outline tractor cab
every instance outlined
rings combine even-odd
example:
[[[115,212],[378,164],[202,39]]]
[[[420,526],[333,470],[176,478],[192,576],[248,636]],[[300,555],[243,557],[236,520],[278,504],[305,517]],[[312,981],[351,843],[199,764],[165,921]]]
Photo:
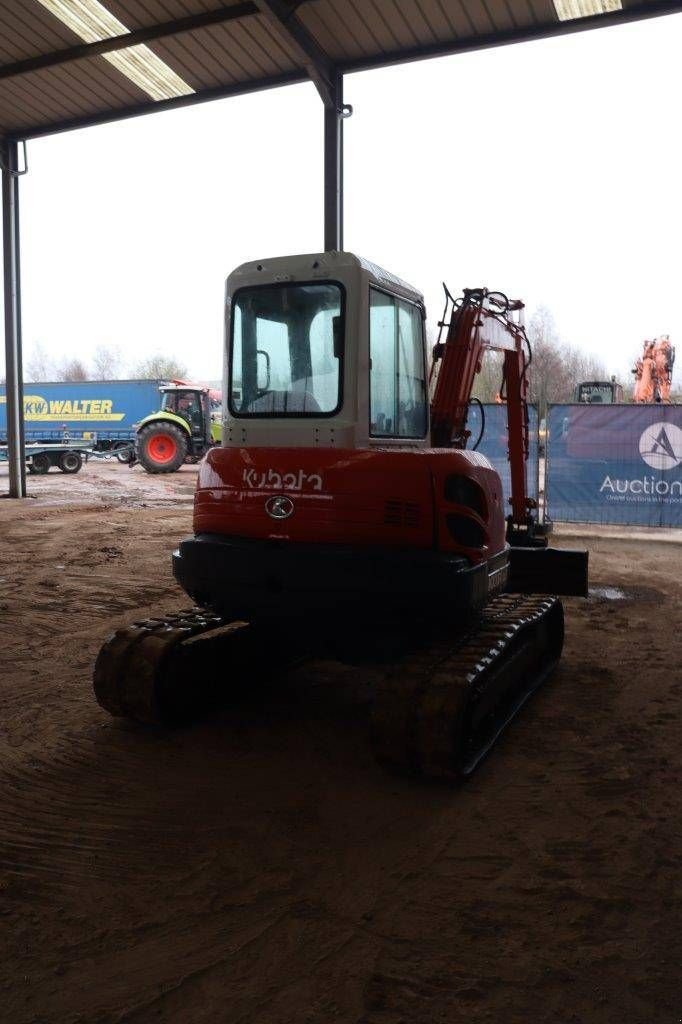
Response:
[[[160,389],[162,397],[161,410],[181,417],[187,424],[192,438],[205,441],[210,432],[211,414],[208,393],[207,389],[196,389],[184,386],[167,386]]]

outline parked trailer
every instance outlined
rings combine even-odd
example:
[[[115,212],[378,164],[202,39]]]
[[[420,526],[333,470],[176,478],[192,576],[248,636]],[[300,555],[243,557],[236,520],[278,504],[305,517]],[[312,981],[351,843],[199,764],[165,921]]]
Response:
[[[86,446],[75,444],[30,444],[24,446],[24,458],[29,472],[38,475],[46,474],[53,466],[59,469],[64,473],[70,474],[79,472],[86,456]],[[0,446],[0,463],[8,461],[8,446]]]
[[[83,442],[66,442],[64,443],[30,444],[24,446],[24,458],[29,472],[36,475],[43,475],[54,467],[67,474],[78,473],[84,463],[91,459],[106,460],[117,457],[119,450],[97,451]],[[134,442],[128,442],[124,450],[127,462],[132,457],[134,450]],[[0,463],[8,462],[8,449],[6,445],[0,445]]]
[[[160,380],[100,381],[27,383],[24,386],[24,422],[25,440],[27,444],[58,445],[73,441],[84,442],[95,452],[115,452],[120,461],[128,461],[136,433],[135,424],[157,410],[160,402],[159,389],[164,382]],[[7,441],[6,406],[6,392],[4,385],[0,387],[0,444]]]

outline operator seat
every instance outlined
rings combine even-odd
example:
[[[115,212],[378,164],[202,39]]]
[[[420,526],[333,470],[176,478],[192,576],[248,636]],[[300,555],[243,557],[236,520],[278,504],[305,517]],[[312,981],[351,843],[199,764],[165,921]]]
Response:
[[[275,415],[279,413],[320,413],[321,409],[314,395],[306,390],[271,390],[249,403],[246,411],[250,413],[261,413]]]

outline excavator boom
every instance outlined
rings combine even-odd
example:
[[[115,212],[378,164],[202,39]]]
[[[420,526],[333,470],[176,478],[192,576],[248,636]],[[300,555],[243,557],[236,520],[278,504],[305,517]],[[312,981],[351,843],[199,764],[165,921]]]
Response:
[[[526,468],[529,451],[528,411],[527,407],[528,373],[531,357],[523,321],[523,302],[509,300],[503,293],[477,289],[465,289],[462,299],[455,301],[445,287],[446,303],[439,339],[434,348],[430,381],[432,395],[431,410],[431,439],[434,447],[466,448],[470,433],[467,429],[467,418],[476,375],[480,371],[485,353],[495,351],[504,353],[502,395],[507,407],[508,451],[511,473],[511,515],[508,521],[508,536],[512,539],[520,535],[526,539],[534,525],[530,514],[537,504],[528,496]],[[440,341],[445,328],[446,338]]]

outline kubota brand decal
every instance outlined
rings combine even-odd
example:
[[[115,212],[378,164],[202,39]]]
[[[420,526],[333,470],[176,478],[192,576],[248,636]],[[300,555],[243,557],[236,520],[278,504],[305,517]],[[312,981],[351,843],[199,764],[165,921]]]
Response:
[[[252,490],[274,490],[278,491],[285,490],[300,492],[306,489],[317,491],[322,491],[322,477],[318,474],[307,474],[302,470],[280,474],[272,469],[260,473],[254,469],[243,469],[243,485]]]

